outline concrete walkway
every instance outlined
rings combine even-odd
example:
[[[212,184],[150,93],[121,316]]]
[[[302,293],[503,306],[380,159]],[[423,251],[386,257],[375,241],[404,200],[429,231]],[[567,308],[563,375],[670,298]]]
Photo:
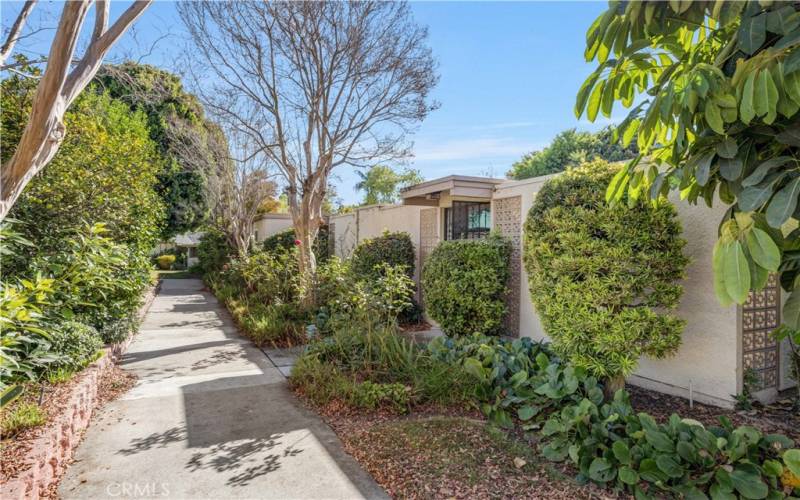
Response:
[[[96,415],[58,491],[62,498],[223,498],[328,499],[386,498],[385,492],[343,451],[340,441],[324,422],[301,406],[288,389],[284,375],[292,361],[291,353],[274,352],[275,363],[247,340],[239,336],[228,315],[199,280],[166,279],[122,365],[139,376],[138,384],[120,399],[111,403]]]

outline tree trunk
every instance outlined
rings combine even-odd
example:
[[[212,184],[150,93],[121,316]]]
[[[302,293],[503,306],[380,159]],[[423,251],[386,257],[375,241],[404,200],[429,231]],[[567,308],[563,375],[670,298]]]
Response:
[[[617,391],[625,388],[625,377],[621,375],[618,375],[609,377],[604,380],[604,393],[606,401],[612,401]]]

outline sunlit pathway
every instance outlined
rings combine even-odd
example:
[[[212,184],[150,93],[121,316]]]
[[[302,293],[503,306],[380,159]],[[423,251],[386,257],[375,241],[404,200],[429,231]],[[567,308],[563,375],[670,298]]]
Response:
[[[139,375],[138,385],[120,399],[106,406],[94,419],[58,492],[64,498],[275,498],[286,499],[339,498],[385,498],[385,492],[344,452],[336,435],[317,416],[304,409],[288,390],[283,374],[265,354],[239,335],[225,311],[199,280],[165,280],[135,340],[123,359],[123,367]]]

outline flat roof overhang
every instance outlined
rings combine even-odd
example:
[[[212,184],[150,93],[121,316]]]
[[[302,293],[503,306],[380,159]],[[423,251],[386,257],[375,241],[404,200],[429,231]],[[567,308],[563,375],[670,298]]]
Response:
[[[404,205],[438,206],[441,195],[446,192],[452,197],[491,200],[496,186],[507,181],[493,178],[452,175],[410,186],[402,190],[400,194]]]

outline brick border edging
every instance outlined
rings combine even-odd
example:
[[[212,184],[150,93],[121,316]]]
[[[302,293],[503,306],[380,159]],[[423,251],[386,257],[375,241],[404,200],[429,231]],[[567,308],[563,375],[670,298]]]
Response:
[[[61,478],[88,426],[98,403],[98,396],[100,381],[121,357],[135,337],[135,332],[125,340],[105,347],[103,356],[80,373],[81,380],[73,386],[63,411],[46,424],[43,432],[31,442],[31,447],[25,459],[31,465],[16,477],[2,484],[3,499],[37,499]],[[140,321],[147,312],[161,287],[161,280],[147,292],[144,303],[138,312]]]

